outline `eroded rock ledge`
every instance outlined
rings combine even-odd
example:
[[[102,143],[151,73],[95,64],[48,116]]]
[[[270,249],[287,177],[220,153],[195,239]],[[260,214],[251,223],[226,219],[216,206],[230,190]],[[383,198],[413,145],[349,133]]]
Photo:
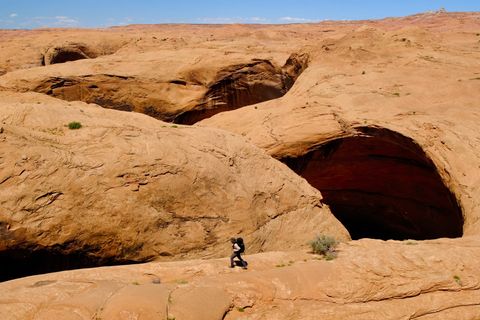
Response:
[[[224,69],[218,73],[214,82],[210,84],[206,93],[201,99],[198,105],[191,110],[180,114],[175,118],[174,122],[184,124],[193,124],[221,112],[233,110],[245,106],[278,98],[284,95],[288,92],[302,72],[307,68],[309,58],[307,54],[292,54],[282,68],[276,66],[267,60],[255,60],[250,63],[232,66]]]
[[[49,47],[44,54],[42,60],[42,65],[46,65],[62,63],[84,59],[94,58],[98,55],[95,51],[90,48],[85,44],[81,43],[74,43],[70,42],[59,45],[61,44]]]
[[[307,53],[294,53],[287,60],[283,68],[266,59],[257,59],[220,68],[212,65],[213,71],[205,70],[195,71],[191,65],[182,75],[173,71],[159,79],[135,75],[123,75],[119,73],[96,73],[95,67],[89,69],[89,65],[83,65],[90,73],[81,72],[74,75],[57,75],[52,71],[55,66],[47,66],[45,70],[38,69],[33,77],[25,72],[10,73],[0,83],[11,90],[20,91],[32,91],[46,94],[67,101],[80,101],[97,104],[105,108],[143,113],[160,120],[184,124],[192,124],[221,112],[235,109],[249,105],[278,98],[286,94],[300,75],[308,67],[309,57]],[[79,45],[53,48],[45,54],[45,63],[50,64],[72,60],[85,59],[94,55]]]

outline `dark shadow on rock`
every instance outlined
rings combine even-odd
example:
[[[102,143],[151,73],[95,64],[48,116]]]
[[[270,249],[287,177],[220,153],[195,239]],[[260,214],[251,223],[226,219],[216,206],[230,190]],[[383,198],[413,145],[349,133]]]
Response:
[[[280,159],[322,193],[323,201],[350,232],[352,239],[367,238],[390,239],[415,239],[419,240],[446,237],[461,237],[463,233],[463,218],[462,211],[454,195],[444,182],[436,166],[419,145],[411,139],[400,134],[386,129],[371,127],[357,128],[357,135],[337,139],[320,145],[300,157]]]

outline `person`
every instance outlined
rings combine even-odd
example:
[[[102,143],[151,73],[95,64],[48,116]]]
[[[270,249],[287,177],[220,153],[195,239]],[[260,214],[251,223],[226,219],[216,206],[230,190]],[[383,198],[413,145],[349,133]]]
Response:
[[[247,263],[241,256],[241,255],[245,250],[245,246],[242,238],[231,238],[232,247],[233,251],[231,256],[230,259],[230,268],[234,268],[235,267],[235,263],[234,258],[238,258],[240,262],[243,269],[247,269]]]

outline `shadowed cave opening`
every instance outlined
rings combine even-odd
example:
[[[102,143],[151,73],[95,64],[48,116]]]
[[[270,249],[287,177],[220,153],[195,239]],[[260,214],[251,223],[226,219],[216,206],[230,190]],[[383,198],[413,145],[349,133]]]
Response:
[[[308,66],[309,55],[305,54],[298,54],[294,53],[287,60],[283,67],[278,67],[268,60],[255,59],[250,63],[235,65],[225,68],[218,72],[216,81],[209,85],[208,90],[200,103],[193,109],[182,113],[176,116],[173,121],[179,124],[192,125],[200,121],[211,117],[219,113],[232,110],[262,102],[279,98],[285,95],[292,87],[298,78]]]
[[[357,129],[359,135],[337,139],[318,146],[301,157],[281,159],[287,165],[322,193],[324,203],[328,205],[335,216],[347,229],[353,239],[368,238],[404,240],[409,239],[423,240],[445,237],[461,237],[463,233],[463,217],[461,209],[453,194],[444,183],[434,163],[414,141],[400,134],[387,129],[365,127]]]
[[[240,75],[234,73],[228,77],[219,81],[211,86],[203,99],[208,102],[200,103],[198,108],[182,113],[175,118],[174,122],[180,124],[192,125],[204,119],[210,118],[216,114],[226,111],[234,110],[241,107],[255,104],[261,102],[280,98],[288,92],[293,84],[292,80],[281,73],[277,70],[269,70],[270,73],[254,70],[254,68],[249,68],[250,70]],[[259,80],[255,81],[246,78],[253,75],[258,76]],[[264,76],[266,79],[259,79]]]
[[[28,276],[68,270],[106,266],[120,265],[141,263],[147,261],[136,261],[114,257],[99,257],[93,253],[98,250],[90,248],[76,249],[67,249],[68,245],[57,245],[49,247],[20,247],[4,250],[0,252],[0,282]]]
[[[60,48],[56,50],[55,50],[53,54],[51,56],[48,62],[44,60],[43,64],[47,64],[45,63],[52,64],[63,63],[71,61],[81,60],[84,59],[88,59],[88,56],[80,50],[78,49],[72,49]]]

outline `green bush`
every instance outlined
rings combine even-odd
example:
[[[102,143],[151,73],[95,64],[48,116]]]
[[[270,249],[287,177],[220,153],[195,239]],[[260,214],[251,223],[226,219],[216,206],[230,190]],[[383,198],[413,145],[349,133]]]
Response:
[[[338,244],[338,243],[333,237],[322,235],[317,235],[315,239],[309,242],[310,245],[312,249],[312,252],[316,254],[320,254],[325,256],[327,260],[331,260],[335,258],[336,257],[335,250],[335,249]]]
[[[460,277],[458,275],[454,275],[453,278],[456,283],[461,286],[462,286],[462,282]]]
[[[73,121],[75,122],[71,122],[68,124],[68,128],[72,130],[79,129],[82,127],[81,123],[79,122],[77,122]]]

